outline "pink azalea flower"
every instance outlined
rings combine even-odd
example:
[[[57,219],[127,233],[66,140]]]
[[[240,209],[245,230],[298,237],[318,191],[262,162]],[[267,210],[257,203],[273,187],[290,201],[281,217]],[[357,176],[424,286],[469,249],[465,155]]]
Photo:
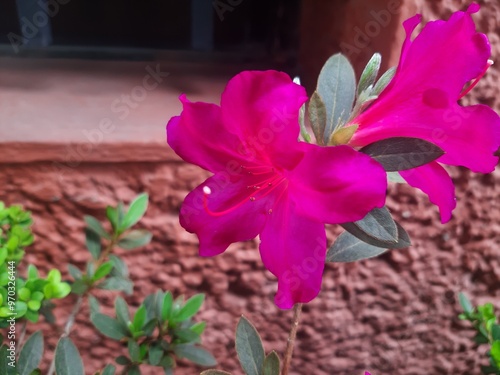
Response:
[[[250,71],[239,74],[229,82],[222,96],[221,105],[189,102],[184,95],[180,97],[183,107],[181,115],[171,119],[167,126],[168,143],[180,157],[215,174],[187,195],[181,209],[179,222],[188,231],[198,235],[201,256],[212,256],[222,253],[231,243],[248,240],[260,235],[260,251],[264,264],[278,279],[278,291],[275,301],[280,308],[289,308],[299,302],[308,302],[316,296],[320,289],[326,250],[326,239],[324,223],[342,223],[362,219],[372,208],[384,206],[386,177],[381,167],[371,159],[347,146],[323,147],[299,142],[298,110],[307,98],[304,88],[292,82],[286,74],[274,71],[259,72]]]
[[[445,154],[436,161],[414,169],[400,172],[402,176],[410,185],[419,188],[429,196],[430,201],[439,207],[443,223],[450,220],[452,211],[456,206],[453,183],[447,172],[439,163],[466,167],[475,172],[488,173],[493,171],[498,161],[494,154],[500,146],[500,118],[493,110],[484,105],[462,107],[457,102],[465,94],[464,85],[472,80],[481,78],[491,64],[488,60],[490,56],[490,46],[486,36],[477,32],[471,15],[479,10],[479,5],[473,3],[467,11],[454,13],[449,20],[429,22],[415,39],[411,40],[412,33],[421,20],[420,14],[403,23],[407,36],[403,46],[400,62],[394,79],[373,105],[352,121],[360,126],[349,144],[355,146],[362,146],[391,137],[416,137],[432,142],[444,150]]]

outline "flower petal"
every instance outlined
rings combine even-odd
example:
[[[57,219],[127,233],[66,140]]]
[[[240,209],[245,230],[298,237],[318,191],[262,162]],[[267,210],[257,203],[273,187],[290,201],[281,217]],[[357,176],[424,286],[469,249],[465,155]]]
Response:
[[[274,71],[246,71],[235,76],[228,84],[221,98],[222,117],[230,132],[237,135],[239,139],[243,140],[242,151],[247,157],[265,161],[270,161],[275,165],[289,169],[294,167],[302,156],[301,152],[289,146],[296,144],[299,134],[298,112],[301,106],[308,99],[304,88],[292,82],[291,78],[285,73]]]
[[[326,237],[324,225],[300,215],[297,211],[294,203],[284,196],[280,204],[276,205],[265,226],[260,236],[261,241],[260,248],[261,257],[265,265],[278,279],[278,291],[275,298],[275,302],[278,307],[285,309],[291,308],[295,303],[306,303],[316,297],[321,287],[322,275],[324,267],[326,250]]]
[[[238,153],[238,147],[241,143],[238,138],[227,130],[222,121],[221,108],[215,105],[201,102],[192,103],[187,100],[185,95],[181,95],[180,99],[183,105],[183,111],[180,116],[173,117],[169,122],[167,126],[167,142],[178,155],[183,159],[188,162],[199,166],[214,173],[226,170],[235,164],[241,165],[245,159],[242,154]]]
[[[491,51],[486,35],[476,32],[471,13],[477,11],[477,6],[473,6],[466,12],[455,12],[449,20],[429,22],[412,43],[410,37],[418,19],[414,17],[405,23],[407,37],[398,71],[391,84],[371,107],[354,120],[360,126],[351,141],[352,145],[363,146],[373,142],[391,137],[418,137],[434,143],[442,148],[446,153],[439,161],[449,164],[465,166],[476,172],[492,172],[499,159],[492,154],[500,147],[500,117],[486,106],[460,107],[457,102],[465,84],[483,73]]]
[[[236,177],[237,181],[230,181],[228,176],[224,174],[217,174],[209,179],[188,194],[181,208],[180,215],[180,223],[188,232],[195,233],[199,239],[201,256],[212,256],[222,253],[231,243],[253,239],[259,234],[265,224],[268,208],[272,205],[271,196],[254,201],[250,201],[247,187],[249,183],[244,177]],[[212,193],[206,198],[206,205],[205,205],[203,189],[208,187]]]
[[[305,156],[289,176],[290,183],[289,187],[291,196],[297,206],[297,212],[312,219],[320,222],[332,224],[350,222],[362,219],[371,210],[376,207],[382,207],[385,203],[387,184],[386,174],[381,165],[368,156],[354,150],[347,146],[324,147],[303,143],[302,146],[305,152]]]
[[[431,202],[439,207],[441,216],[442,223],[448,222],[451,218],[453,209],[456,207],[456,202],[454,190],[454,185],[452,180],[445,169],[435,161],[414,169],[399,172],[404,179],[412,186],[421,190],[428,195]]]

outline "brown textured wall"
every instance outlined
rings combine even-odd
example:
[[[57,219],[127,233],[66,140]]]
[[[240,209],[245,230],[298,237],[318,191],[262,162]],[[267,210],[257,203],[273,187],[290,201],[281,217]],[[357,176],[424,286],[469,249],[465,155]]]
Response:
[[[489,176],[475,175],[456,168],[451,170],[457,185],[458,205],[453,220],[445,225],[440,225],[436,208],[429,205],[424,196],[405,186],[391,187],[389,204],[413,238],[413,246],[407,250],[394,251],[379,258],[355,264],[326,266],[322,292],[318,298],[305,307],[293,364],[294,374],[343,375],[361,374],[368,369],[374,375],[404,375],[479,374],[479,365],[483,357],[472,348],[468,326],[455,318],[459,310],[456,299],[457,291],[466,291],[477,302],[493,301],[500,309],[500,170]],[[197,238],[185,232],[178,224],[177,212],[184,196],[207,175],[197,168],[166,157],[165,162],[133,163],[84,163],[66,170],[63,179],[50,162],[34,164],[0,164],[0,198],[8,203],[21,203],[34,212],[37,241],[26,258],[43,269],[55,266],[61,267],[69,261],[81,266],[89,256],[83,249],[83,214],[92,214],[102,218],[103,208],[119,199],[129,201],[137,192],[148,191],[152,204],[141,225],[154,232],[153,242],[143,250],[123,253],[135,283],[134,296],[126,299],[135,305],[147,294],[161,288],[189,295],[199,292],[207,292],[207,302],[200,317],[209,321],[203,343],[213,351],[222,368],[240,375],[233,347],[233,333],[239,315],[246,314],[261,331],[267,351],[284,349],[291,312],[278,310],[272,302],[276,284],[272,276],[262,268],[255,241],[236,245],[223,255],[208,259],[197,257]],[[85,357],[88,372],[102,367],[125,349],[103,338],[88,326],[88,306],[78,318],[72,336]],[[494,59],[500,55],[499,23],[500,4],[496,1],[482,1],[483,10],[476,18],[481,29],[488,34],[494,45]],[[469,1],[412,1],[405,1],[405,6],[421,9],[426,19],[448,15]],[[476,90],[472,101],[480,101],[498,107],[498,70],[494,67]],[[56,340],[56,331],[43,323],[29,331],[42,327],[49,338],[49,346],[53,348]],[[61,302],[55,314],[63,320],[71,307],[72,299]],[[112,304],[114,293],[101,291],[99,298],[108,310]],[[178,375],[198,373],[191,366],[178,370]],[[146,375],[160,373],[151,369]]]

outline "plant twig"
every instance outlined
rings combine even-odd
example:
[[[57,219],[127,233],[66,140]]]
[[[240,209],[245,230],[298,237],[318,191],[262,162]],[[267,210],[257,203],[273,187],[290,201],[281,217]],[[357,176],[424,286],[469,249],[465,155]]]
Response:
[[[299,303],[294,305],[293,312],[294,313],[291,328],[290,330],[286,348],[283,366],[282,375],[288,375],[289,371],[294,348],[295,341],[297,333],[300,318],[303,304]]]

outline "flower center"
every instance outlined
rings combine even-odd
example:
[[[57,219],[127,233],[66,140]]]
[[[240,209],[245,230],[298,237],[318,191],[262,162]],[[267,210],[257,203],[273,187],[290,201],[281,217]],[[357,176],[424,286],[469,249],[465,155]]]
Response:
[[[229,213],[239,208],[249,201],[254,202],[264,198],[280,187],[286,187],[287,179],[273,168],[264,166],[254,166],[250,167],[240,166],[241,171],[244,175],[251,176],[252,180],[254,176],[256,182],[246,186],[247,193],[244,199],[243,199],[226,210],[220,211],[212,211],[208,206],[208,199],[212,192],[209,186],[203,186],[203,203],[205,211],[210,215],[215,217],[219,217]],[[278,202],[286,189],[282,189],[279,195],[275,201],[275,205]],[[267,213],[271,215],[273,211],[271,207]]]

